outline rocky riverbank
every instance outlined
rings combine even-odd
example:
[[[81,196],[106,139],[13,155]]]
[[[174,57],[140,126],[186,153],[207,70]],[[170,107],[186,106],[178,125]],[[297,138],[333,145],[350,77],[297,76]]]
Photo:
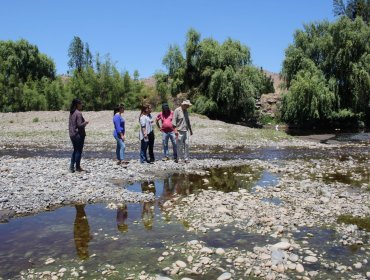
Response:
[[[209,168],[237,166],[250,166],[250,173],[237,172],[219,175],[239,177],[242,181],[253,183],[258,172],[266,171],[279,178],[276,184],[256,185],[250,190],[241,188],[228,192],[217,191],[206,177],[202,179],[203,190],[186,196],[175,195],[161,206],[164,212],[178,221],[186,221],[189,232],[196,234],[199,238],[180,243],[175,240],[167,240],[164,252],[159,249],[157,263],[164,276],[156,276],[143,271],[126,279],[201,279],[212,273],[218,279],[332,279],[334,275],[347,279],[370,279],[370,235],[368,230],[359,226],[339,223],[338,217],[345,215],[366,219],[370,218],[370,160],[368,143],[327,145],[299,140],[274,130],[258,130],[211,120],[197,115],[192,116],[194,135],[191,140],[192,150],[204,155],[218,151],[245,152],[246,147],[251,151],[260,149],[270,153],[269,146],[276,150],[303,148],[313,151],[312,158],[297,155],[288,160],[272,156],[257,160],[242,159],[224,160],[215,158],[193,159],[187,164],[177,164],[171,161],[158,161],[153,164],[139,164],[138,160],[131,159],[127,166],[116,165],[114,158],[115,141],[112,136],[111,112],[84,112],[85,118],[91,122],[87,128],[85,154],[102,151],[111,156],[83,157],[83,166],[87,172],[68,173],[70,142],[67,133],[67,112],[28,112],[26,113],[0,114],[0,147],[8,152],[0,158],[0,219],[3,223],[13,217],[27,215],[77,203],[114,203],[151,201],[155,199],[154,194],[129,191],[124,187],[130,183],[165,178],[173,173],[206,174]],[[205,244],[202,238],[222,231],[240,232],[263,237],[264,241],[257,245],[242,247],[237,246],[225,248]],[[138,150],[138,129],[137,120],[138,112],[126,112],[127,132],[127,152]],[[356,248],[359,252],[349,260],[333,259],[325,249],[327,243],[335,246]],[[44,156],[21,157],[10,154],[21,149],[33,149],[36,153],[48,150],[65,155],[60,157]],[[23,273],[24,278],[33,277],[62,280],[67,270],[46,273],[30,271]],[[114,279],[117,275],[115,268],[108,265],[101,277]],[[320,239],[321,231],[331,230],[334,236],[329,241]],[[78,278],[85,269],[69,271],[72,278]],[[161,137],[156,130],[157,144]]]

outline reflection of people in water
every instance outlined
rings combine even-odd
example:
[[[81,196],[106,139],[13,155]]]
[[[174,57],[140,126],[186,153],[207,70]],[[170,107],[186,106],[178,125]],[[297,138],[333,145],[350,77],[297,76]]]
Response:
[[[117,209],[117,215],[116,219],[117,223],[117,227],[120,232],[127,232],[128,230],[128,225],[124,222],[126,222],[128,216],[127,205],[125,204],[121,205],[119,205]]]
[[[188,195],[193,192],[192,191],[188,174],[181,174],[183,175],[178,174],[174,174],[172,177],[173,187],[178,195]]]
[[[150,202],[145,202],[143,203],[142,220],[144,227],[147,230],[152,230],[153,225],[154,213],[154,201],[148,201]]]
[[[76,215],[74,225],[74,238],[77,254],[79,258],[83,260],[89,258],[88,248],[88,244],[91,239],[90,233],[90,229],[85,211],[84,209],[85,205],[75,205],[76,211]]]
[[[142,221],[144,225],[144,229],[151,230],[153,226],[154,210],[154,201],[150,201],[148,202],[144,202],[143,204],[142,217]],[[147,182],[142,182],[141,186],[143,194],[144,193],[150,193],[150,192],[155,194],[156,192],[154,181],[145,181]]]

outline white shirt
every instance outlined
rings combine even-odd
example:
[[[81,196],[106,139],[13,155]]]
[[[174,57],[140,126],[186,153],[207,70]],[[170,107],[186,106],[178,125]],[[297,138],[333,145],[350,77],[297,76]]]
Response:
[[[148,134],[153,131],[152,119],[148,116],[147,115],[143,115],[140,117],[140,121],[139,138],[140,140],[144,139],[144,134],[143,136],[142,128],[145,127],[146,131],[147,135]]]

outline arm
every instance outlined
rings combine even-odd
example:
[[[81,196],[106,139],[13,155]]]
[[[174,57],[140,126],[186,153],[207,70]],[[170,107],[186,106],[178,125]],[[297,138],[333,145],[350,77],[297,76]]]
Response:
[[[161,126],[159,124],[160,116],[162,115],[158,114],[158,116],[156,118],[156,124],[159,129],[161,129]]]
[[[115,116],[113,121],[115,129],[117,133],[122,140],[124,140],[124,135],[123,130],[121,126],[121,121],[120,117],[117,117]]]
[[[77,128],[83,128],[90,122],[86,121],[83,122],[82,114],[80,112],[76,114],[76,124]]]
[[[177,126],[176,127],[177,121],[178,112],[176,109],[173,114],[172,124],[173,126],[174,132],[177,138],[178,135]]]
[[[140,125],[142,133],[144,138],[147,138],[148,137],[147,133],[146,128],[145,118],[140,117]]]

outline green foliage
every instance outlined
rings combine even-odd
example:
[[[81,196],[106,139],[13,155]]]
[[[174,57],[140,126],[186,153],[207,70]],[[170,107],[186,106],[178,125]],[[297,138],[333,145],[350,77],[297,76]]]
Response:
[[[38,117],[34,117],[36,118],[33,118],[32,122],[36,123],[39,122],[39,118]]]
[[[261,94],[274,91],[271,78],[269,78],[261,71],[251,65],[250,50],[238,41],[229,38],[221,44],[211,38],[201,39],[199,33],[193,29],[190,29],[187,34],[187,40],[185,46],[185,59],[178,46],[170,46],[168,51],[163,60],[168,72],[167,76],[162,73],[156,76],[158,93],[162,91],[163,95],[168,92],[174,97],[179,93],[187,93],[189,98],[193,100],[194,104],[193,111],[206,115],[212,118],[219,118],[228,121],[244,121],[254,115],[255,99],[260,97]]]
[[[353,20],[357,17],[361,17],[366,23],[369,23],[370,11],[370,1],[368,0],[347,0],[345,4],[342,0],[333,0],[333,10],[335,15],[338,16],[345,16]]]
[[[22,39],[18,41],[0,41],[0,110],[5,112],[29,110],[33,109],[38,110],[46,109],[46,98],[44,94],[39,92],[35,93],[39,88],[44,89],[43,85],[36,85],[38,81],[45,79],[52,81],[55,79],[55,69],[54,62],[44,54],[39,53],[37,46],[33,45]]]
[[[342,223],[349,224],[357,225],[359,228],[367,231],[370,232],[370,217],[364,217],[364,218],[352,216],[353,215],[340,215],[337,220],[338,223]]]
[[[92,56],[89,47],[89,46],[86,42],[86,49],[82,40],[78,36],[74,36],[73,40],[71,42],[68,50],[68,54],[69,58],[68,65],[72,70],[74,69],[81,73],[82,69],[90,65],[91,65],[92,60]]]
[[[282,119],[287,122],[302,126],[333,123],[333,120],[351,117],[350,118],[369,122],[370,116],[370,27],[360,17],[352,21],[344,17],[333,23],[324,22],[305,25],[304,30],[300,30],[295,33],[294,44],[287,48],[282,73],[289,91],[284,95],[282,105]],[[343,112],[347,112],[345,117]]]

